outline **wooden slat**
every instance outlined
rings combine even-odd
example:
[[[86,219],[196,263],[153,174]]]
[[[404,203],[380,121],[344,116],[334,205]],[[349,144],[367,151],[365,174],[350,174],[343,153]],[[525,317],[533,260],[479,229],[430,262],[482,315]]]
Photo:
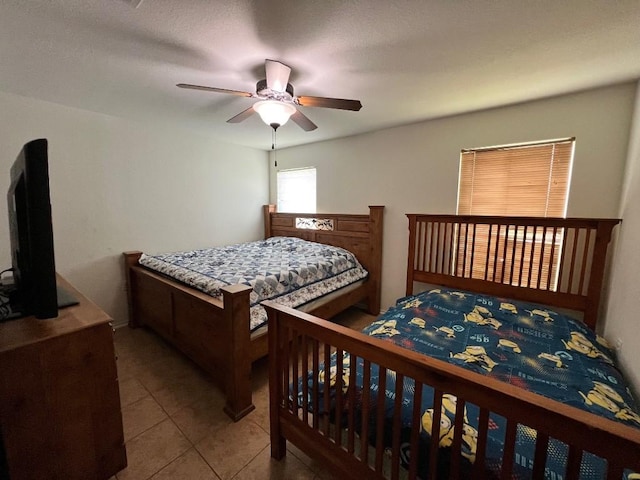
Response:
[[[571,254],[570,267],[568,281],[567,292],[573,292],[573,288],[574,272],[576,264],[576,257],[578,248],[577,247],[581,229],[573,229],[573,244],[571,248]]]
[[[300,338],[297,330],[293,329],[292,332],[293,339],[292,340],[292,345],[290,361],[292,366],[292,381],[291,381],[293,389],[293,411],[297,413],[298,411],[298,398],[299,376],[298,371],[299,353],[298,353]]]
[[[573,446],[569,446],[569,451],[567,461],[566,476],[567,480],[578,480],[580,475],[580,469],[582,458],[583,452],[579,449]]]
[[[378,473],[382,473],[384,454],[384,422],[386,413],[385,410],[385,400],[387,368],[379,366],[379,378],[378,389],[376,399],[376,434],[375,457],[375,471]]]
[[[586,235],[580,273],[579,282],[578,293],[581,294],[584,292],[583,288],[588,267],[588,254],[590,249],[590,245],[592,230],[587,228]]]
[[[364,357],[363,374],[363,400],[361,424],[362,426],[361,439],[369,439],[370,411],[370,407],[371,391],[370,387],[371,375],[371,364],[369,360]],[[363,464],[368,464],[368,442],[363,440],[360,444],[360,458]]]
[[[501,480],[511,480],[514,458],[515,442],[517,427],[517,423],[511,419],[507,419],[507,424],[505,434],[504,446],[503,453],[501,473]]]
[[[463,428],[465,421],[465,401],[461,398],[457,398],[456,403],[456,407],[454,423],[454,435],[451,448],[450,471],[450,480],[456,480],[460,477],[461,453]]]
[[[549,441],[549,437],[541,432],[538,432],[536,438],[536,442],[532,475],[533,480],[543,480],[545,475],[545,470],[547,458],[547,453]]]
[[[341,431],[343,399],[343,372],[344,364],[343,366],[344,357],[343,359],[344,352],[339,347],[336,351],[336,377],[334,390],[335,392],[335,419],[334,440],[337,445],[341,445]]]
[[[331,346],[325,342],[324,347],[324,363],[323,367],[324,371],[323,400],[323,410],[324,414],[323,431],[324,435],[328,437],[330,432],[329,426],[330,420],[329,415],[330,409],[330,364]],[[329,371],[326,371],[328,367]]]
[[[557,231],[557,227],[553,227],[553,233],[551,246],[550,261],[551,264],[548,269],[547,284],[547,290],[553,290],[552,285],[553,266],[557,264],[555,257],[556,247]]]
[[[410,452],[410,456],[408,472],[408,476],[410,480],[415,479],[417,475],[418,455],[418,443],[420,428],[412,428],[410,438]],[[419,382],[415,382],[414,387],[412,418],[412,425],[421,425],[421,412],[423,385]]]
[[[392,426],[392,443],[391,466],[391,476],[392,480],[398,480],[400,473],[400,450],[401,428],[402,406],[404,377],[401,373],[396,376],[396,383],[394,403],[394,412]]]
[[[356,377],[358,357],[350,354],[350,368],[349,377],[348,400],[348,434],[347,449],[349,453],[353,454],[355,450],[355,417],[356,405]]]
[[[518,236],[519,227],[520,226],[516,225],[512,245],[512,250],[510,262],[511,262],[510,275],[509,283],[513,285],[514,271],[515,267],[516,249],[517,242],[516,240]]]
[[[623,477],[624,469],[621,465],[612,463],[608,463],[607,474],[607,480],[621,480]]]
[[[485,470],[485,461],[489,424],[488,426],[490,411],[486,408],[481,408],[479,413],[478,424],[478,437],[476,449],[476,454],[473,471],[473,476],[474,480],[482,480],[485,475],[484,468]]]
[[[430,436],[431,440],[430,444],[429,459],[429,474],[428,478],[437,478],[438,457],[439,449],[440,428],[442,411],[442,398],[443,392],[437,389],[434,390],[433,405],[433,413],[432,428]]]
[[[319,414],[320,410],[319,387],[319,344],[318,340],[314,338],[313,341],[313,353],[312,370],[313,378],[312,382],[313,406],[314,409],[313,422],[312,426],[315,431],[319,428]]]
[[[306,336],[302,335],[301,339],[302,353],[301,351],[302,362],[301,371],[302,373],[301,378],[303,379],[302,386],[302,393],[303,397],[302,412],[303,422],[308,425],[309,423],[309,390],[308,385],[307,372],[309,372],[309,367],[308,363],[309,359],[308,340]]]

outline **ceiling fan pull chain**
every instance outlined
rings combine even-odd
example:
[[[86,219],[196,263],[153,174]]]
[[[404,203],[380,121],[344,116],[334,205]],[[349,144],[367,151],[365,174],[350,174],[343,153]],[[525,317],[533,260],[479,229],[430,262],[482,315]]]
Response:
[[[272,148],[274,159],[274,167],[278,167],[277,163],[276,150],[275,145],[276,147],[276,129],[277,127],[272,126]]]

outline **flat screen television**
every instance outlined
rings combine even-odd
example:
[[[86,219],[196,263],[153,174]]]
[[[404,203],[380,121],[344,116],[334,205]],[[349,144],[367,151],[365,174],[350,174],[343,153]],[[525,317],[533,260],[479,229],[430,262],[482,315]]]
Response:
[[[10,297],[12,317],[32,315],[40,319],[55,318],[58,314],[58,306],[49,182],[48,155],[48,143],[46,139],[38,139],[25,144],[10,170],[11,183],[7,196],[9,212],[9,224],[14,285]]]

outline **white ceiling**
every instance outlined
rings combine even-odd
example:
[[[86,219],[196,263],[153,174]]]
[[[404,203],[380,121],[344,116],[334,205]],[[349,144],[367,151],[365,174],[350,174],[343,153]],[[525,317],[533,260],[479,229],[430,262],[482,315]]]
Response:
[[[271,148],[271,131],[256,115],[237,125],[225,121],[248,107],[256,100],[223,94],[175,88],[180,82],[255,92],[255,82],[264,77],[264,58],[279,60],[294,68],[290,80],[297,94],[362,100],[361,112],[300,107],[319,128],[307,133],[291,121],[277,131],[279,148],[325,140],[438,117],[494,107],[640,78],[640,0],[369,0],[219,0],[143,0],[139,8],[132,8],[140,0],[0,0],[0,90],[74,107],[147,122],[161,122],[196,129],[225,141],[262,149]]]

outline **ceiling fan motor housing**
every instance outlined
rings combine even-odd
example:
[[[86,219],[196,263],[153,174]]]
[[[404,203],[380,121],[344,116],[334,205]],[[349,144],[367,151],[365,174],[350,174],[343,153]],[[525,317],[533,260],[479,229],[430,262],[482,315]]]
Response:
[[[292,85],[288,82],[284,92],[280,92],[269,88],[267,85],[267,79],[262,79],[257,82],[256,87],[256,92],[258,96],[281,101],[293,101],[294,94],[294,90]]]

